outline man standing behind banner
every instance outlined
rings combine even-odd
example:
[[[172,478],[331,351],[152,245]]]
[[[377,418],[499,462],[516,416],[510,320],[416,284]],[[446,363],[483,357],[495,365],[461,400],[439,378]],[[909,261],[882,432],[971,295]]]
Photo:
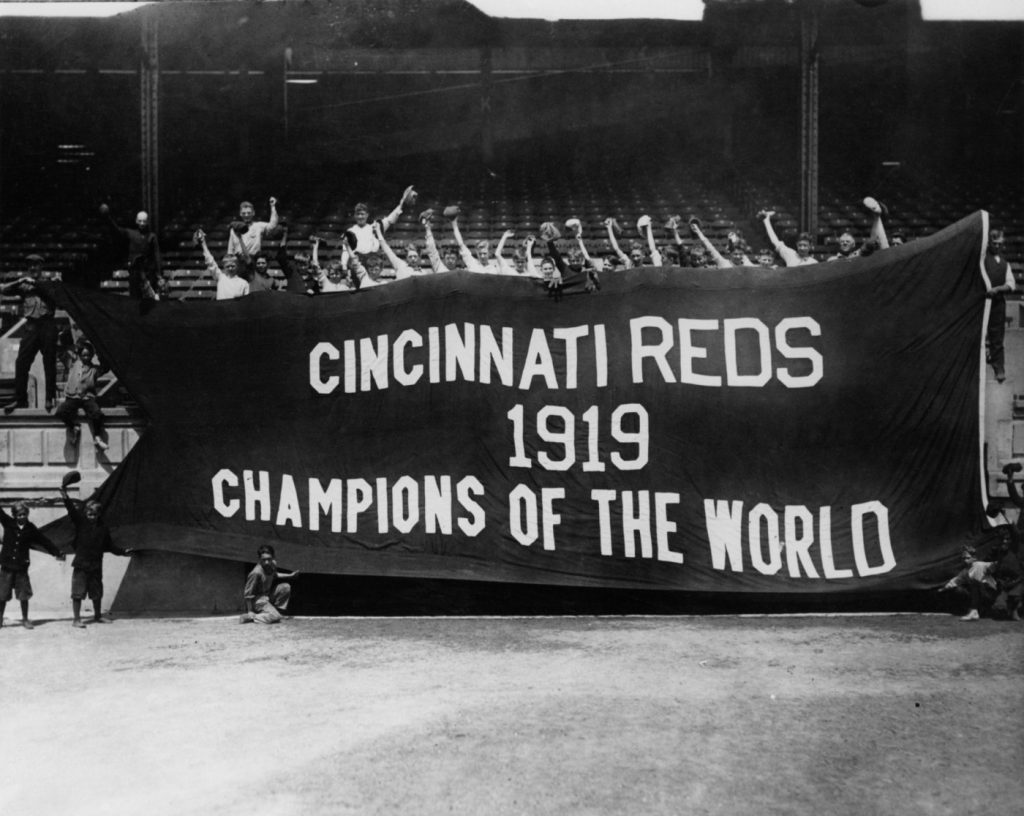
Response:
[[[287,573],[278,572],[275,557],[274,547],[265,543],[257,549],[258,562],[248,575],[244,590],[244,600],[247,610],[241,617],[240,623],[256,622],[268,624],[279,623],[283,618],[289,602],[291,589],[290,584],[280,582],[280,579],[293,579],[299,575],[298,571]]]
[[[128,252],[127,263],[129,274],[129,296],[138,299],[159,300],[158,291],[160,287],[161,261],[157,236],[150,228],[149,217],[145,211],[138,211],[134,228],[125,228],[118,225],[111,215],[108,204],[101,204],[100,212],[107,220],[111,228],[127,242]]]
[[[22,313],[25,323],[15,364],[15,399],[3,407],[4,414],[11,414],[16,408],[28,408],[28,380],[31,366],[37,354],[42,356],[45,380],[45,407],[48,412],[54,409],[56,394],[57,325],[55,319],[55,305],[49,292],[38,286],[45,279],[42,270],[43,258],[38,255],[29,255],[26,259],[29,263],[28,274],[6,284],[0,285],[0,293],[13,289],[22,301]]]
[[[1015,280],[1011,266],[1003,254],[1004,242],[1004,234],[1002,230],[994,229],[990,231],[985,263],[985,267],[990,283],[987,294],[992,301],[989,317],[987,338],[988,346],[988,358],[998,382],[1002,383],[1005,379],[1005,362],[1004,339],[1006,324],[1006,306],[1005,293],[1015,291]]]

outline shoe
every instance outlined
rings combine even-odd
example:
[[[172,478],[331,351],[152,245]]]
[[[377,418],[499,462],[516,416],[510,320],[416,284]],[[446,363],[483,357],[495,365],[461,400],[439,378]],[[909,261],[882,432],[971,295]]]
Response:
[[[863,206],[875,215],[883,216],[888,214],[888,210],[886,206],[872,197],[867,197],[863,199]]]
[[[108,450],[109,446],[105,441],[99,438],[94,439],[94,444],[97,450],[104,451]]]
[[[21,622],[22,627],[26,629],[34,629],[34,625],[31,621],[27,619],[23,619]]]
[[[975,621],[980,619],[980,616],[977,610],[972,609],[965,615],[960,618],[961,621]]]
[[[67,433],[68,441],[71,446],[77,446],[80,440],[81,432],[79,426],[74,426],[69,428]]]
[[[86,628],[86,624],[80,620],[75,620],[72,622],[72,626],[76,628]]]
[[[93,618],[93,622],[97,624],[108,624],[114,622],[110,618],[99,616]]]
[[[1004,382],[1006,378],[1005,371],[1003,367],[996,367],[994,370],[996,380],[1000,383]]]
[[[17,408],[21,407],[17,401],[14,401],[4,405],[3,410],[4,414],[9,415],[14,412]]]
[[[55,401],[52,399],[47,399],[45,402],[45,411],[50,414],[54,409],[55,405]]]

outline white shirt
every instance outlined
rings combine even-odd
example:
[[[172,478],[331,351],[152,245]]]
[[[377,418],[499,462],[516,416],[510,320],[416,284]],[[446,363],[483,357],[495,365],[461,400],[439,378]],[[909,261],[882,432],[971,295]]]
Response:
[[[232,230],[229,231],[227,250],[228,254],[241,254],[241,249],[240,243],[244,243],[246,250],[251,257],[260,251],[262,239],[269,227],[269,222],[254,221],[249,224],[248,229],[240,236]]]
[[[216,300],[232,299],[245,296],[249,294],[249,284],[245,279],[235,276],[229,277],[218,270],[219,274],[215,276],[217,281],[217,289]]]

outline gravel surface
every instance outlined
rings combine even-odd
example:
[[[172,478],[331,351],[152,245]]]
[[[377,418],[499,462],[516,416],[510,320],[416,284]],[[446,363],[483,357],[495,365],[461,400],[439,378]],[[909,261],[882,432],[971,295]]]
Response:
[[[824,617],[300,618],[270,627],[237,624],[237,618],[124,620],[75,631],[66,619],[39,622],[32,632],[18,627],[11,606],[0,639],[4,737],[0,743],[0,812],[30,814],[442,814],[924,814],[1019,813],[1024,794],[1024,624],[984,620],[970,625],[940,614]]]

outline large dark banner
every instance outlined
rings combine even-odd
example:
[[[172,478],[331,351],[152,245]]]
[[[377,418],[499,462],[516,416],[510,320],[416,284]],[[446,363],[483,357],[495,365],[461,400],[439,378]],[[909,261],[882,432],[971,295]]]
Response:
[[[315,297],[266,293],[226,302],[162,303],[145,313],[128,299],[68,287],[59,295],[151,419],[151,425],[102,490],[108,520],[121,544],[252,561],[257,543],[272,541],[284,566],[317,572],[724,592],[811,593],[935,587],[955,567],[960,547],[983,527],[980,384],[986,284],[980,266],[985,220],[981,212],[932,237],[853,261],[789,269],[641,269],[606,276],[595,293],[572,281],[559,301],[529,279],[460,273],[420,277],[360,292]]]

